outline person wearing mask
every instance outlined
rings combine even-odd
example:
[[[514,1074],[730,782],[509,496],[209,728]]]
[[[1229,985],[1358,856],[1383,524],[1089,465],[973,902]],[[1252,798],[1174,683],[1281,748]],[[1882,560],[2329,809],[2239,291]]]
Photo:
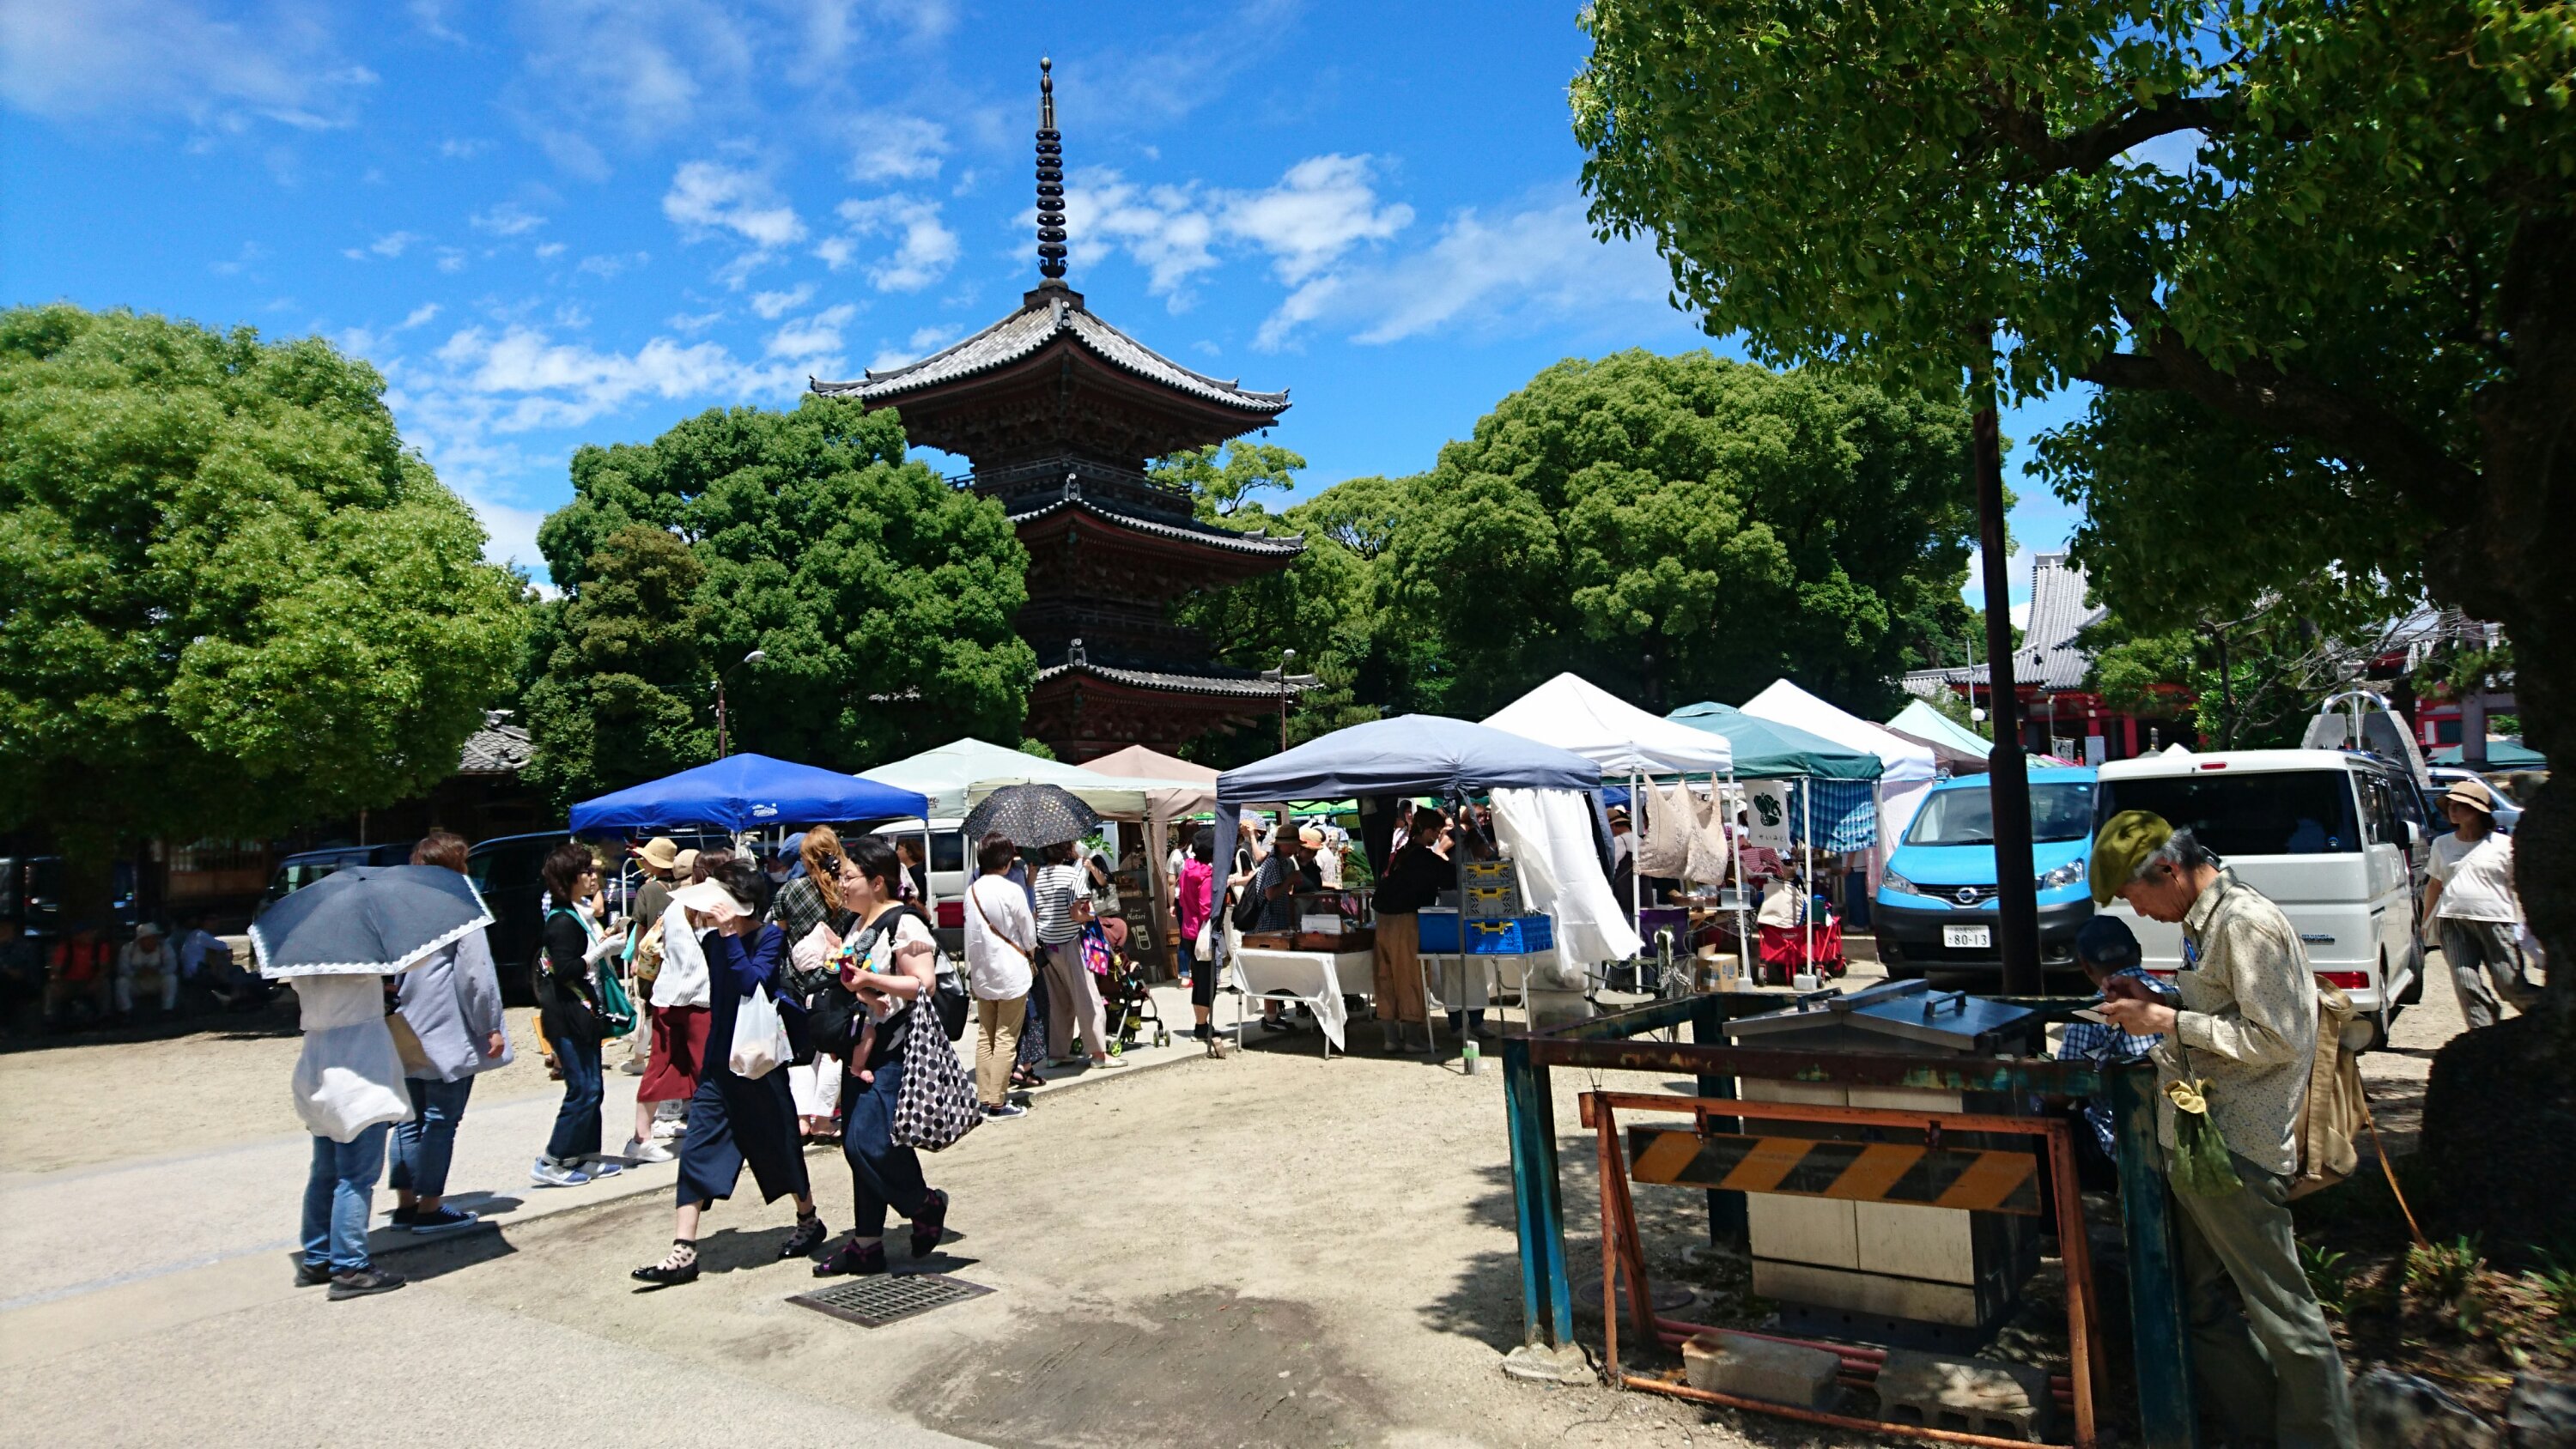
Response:
[[[328,1285],[330,1300],[338,1301],[398,1290],[407,1280],[373,1265],[368,1243],[373,1191],[383,1168],[390,1126],[412,1115],[403,1068],[385,1010],[385,979],[377,974],[300,975],[294,982],[303,1039],[290,1090],[299,1115],[313,1140],[301,1216],[301,1250],[294,1282],[300,1287]]]
[[[2440,802],[2455,831],[2432,840],[2425,915],[2436,922],[2442,953],[2449,968],[2465,1025],[2472,1030],[2501,1020],[2507,1005],[2527,1011],[2537,997],[2525,981],[2518,934],[2522,917],[2514,880],[2514,840],[2494,827],[2492,792],[2480,781],[2465,780],[2452,785]]]
[[[987,1121],[1024,1117],[1028,1109],[1008,1098],[1039,945],[1035,920],[1024,892],[1007,877],[1018,847],[1001,832],[988,832],[977,847],[978,876],[966,893],[964,937],[970,992],[975,997],[976,1075],[979,1102]]]
[[[1407,833],[1407,844],[1393,854],[1374,897],[1373,1001],[1388,1052],[1431,1049],[1424,978],[1419,956],[1419,910],[1434,903],[1444,885],[1455,880],[1455,870],[1445,853],[1447,832],[1437,811],[1424,808],[1414,811]],[[1419,1026],[1420,1046],[1412,1045],[1413,1026]]]
[[[593,973],[596,963],[616,945],[600,934],[595,916],[583,904],[599,896],[600,870],[589,848],[568,840],[553,849],[542,864],[541,875],[552,903],[542,926],[543,962],[537,979],[541,1027],[565,1084],[565,1094],[545,1151],[531,1168],[532,1185],[549,1188],[577,1186],[622,1171],[622,1164],[601,1157],[603,1100],[602,1043],[607,1034]]]
[[[2176,1158],[2175,1084],[2194,1083],[2237,1183],[2214,1193],[2207,1182],[2173,1190],[2194,1368],[2205,1404],[2216,1407],[2237,1439],[2270,1438],[2284,1449],[2353,1445],[2356,1431],[2344,1369],[2330,1325],[2302,1268],[2286,1196],[2296,1167],[2301,1112],[2312,1072],[2319,1016],[2317,987],[2297,931],[2275,904],[2236,878],[2195,836],[2148,812],[2130,809],[2107,820],[2095,840],[2088,873],[2096,906],[2121,898],[2143,918],[2181,925],[2185,951],[2173,1006],[2140,981],[2115,975],[2104,980],[2103,1018],[2132,1037],[2156,1037],[2159,1135],[2168,1171]]]
[[[392,1224],[421,1234],[473,1226],[479,1215],[443,1204],[456,1129],[466,1108],[476,1074],[511,1063],[500,986],[485,931],[479,927],[438,950],[397,978],[397,1015],[417,1044],[417,1061],[406,1070],[404,1083],[413,1113],[393,1130],[390,1184],[398,1195]],[[466,873],[468,844],[452,832],[434,831],[415,846],[410,862]]]
[[[709,967],[699,941],[700,931],[676,899],[678,888],[706,880],[708,871],[732,860],[729,850],[682,850],[674,858],[672,897],[659,916],[661,964],[653,979],[648,1011],[652,1042],[647,1073],[639,1084],[635,1131],[622,1155],[646,1162],[670,1161],[674,1154],[663,1138],[686,1124],[674,1114],[693,1097],[701,1077],[708,1047],[710,990]]]
[[[1214,831],[1203,826],[1195,832],[1188,857],[1174,874],[1177,918],[1180,936],[1178,950],[1184,978],[1190,984],[1195,1039],[1203,1043],[1213,1041],[1212,1008],[1219,973],[1214,958]],[[1200,943],[1205,938],[1209,947],[1203,951]]]
[[[689,1108],[689,1127],[680,1148],[673,1246],[661,1261],[630,1271],[635,1280],[666,1287],[693,1282],[700,1274],[696,1242],[703,1213],[717,1200],[729,1198],[747,1164],[766,1203],[792,1195],[798,1212],[795,1231],[779,1250],[779,1260],[811,1255],[829,1236],[813,1199],[795,1123],[795,1109],[783,1068],[745,1079],[730,1067],[731,1047],[740,1004],[753,991],[767,992],[783,1011],[796,1009],[777,996],[789,946],[780,927],[761,918],[762,870],[748,861],[727,861],[701,881],[674,893],[674,901],[706,927],[698,940],[711,976],[710,1051]]]
[[[800,1009],[810,1008],[814,992],[829,978],[824,963],[848,928],[848,914],[841,906],[835,874],[845,846],[831,826],[817,826],[797,836],[799,868],[776,886],[766,917],[780,928],[789,944],[789,967],[781,983],[782,1002],[791,1000]],[[844,1068],[837,1054],[818,1050],[808,1064],[785,1066],[804,1142],[812,1145],[838,1139],[839,1090]]]
[[[1295,930],[1297,913],[1295,893],[1322,889],[1315,857],[1323,843],[1323,832],[1312,826],[1289,828],[1283,825],[1269,854],[1254,869],[1246,887],[1261,899],[1256,932],[1287,932]],[[1269,1032],[1293,1031],[1278,999],[1265,1000],[1262,1027]]]
[[[1126,1065],[1123,1058],[1113,1058],[1106,1050],[1105,1006],[1097,985],[1082,962],[1081,931],[1091,916],[1085,870],[1071,841],[1045,847],[1046,864],[1037,872],[1034,883],[1036,927],[1049,1000],[1048,1041],[1064,1054],[1054,1059],[1057,1065],[1079,1064],[1086,1058],[1070,1054],[1077,1040],[1092,1067],[1107,1068]]]
[[[160,925],[148,919],[137,926],[133,939],[120,949],[115,969],[113,993],[115,1007],[120,1017],[132,1016],[135,987],[147,986],[158,992],[161,1016],[175,1014],[180,980],[179,966]]]
[[[843,1097],[847,1105],[842,1146],[852,1174],[855,1220],[850,1237],[812,1269],[816,1277],[884,1273],[888,1267],[883,1235],[889,1210],[902,1213],[911,1223],[910,1248],[915,1259],[928,1255],[940,1242],[949,1206],[948,1194],[926,1186],[917,1152],[892,1140],[894,1116],[902,1091],[905,1052],[911,1031],[941,1031],[936,1011],[922,1006],[935,990],[937,948],[929,922],[899,901],[899,871],[893,851],[881,837],[866,836],[852,842],[841,859],[840,896],[855,916],[854,935],[841,954],[840,983],[856,997],[872,1027],[865,1040],[865,1056],[854,1049]]]

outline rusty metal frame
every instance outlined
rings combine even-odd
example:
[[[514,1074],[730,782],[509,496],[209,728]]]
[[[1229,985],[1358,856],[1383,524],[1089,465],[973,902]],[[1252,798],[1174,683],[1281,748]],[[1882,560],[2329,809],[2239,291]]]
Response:
[[[1629,1313],[1644,1340],[1676,1346],[1699,1328],[1655,1313],[1615,1110],[1688,1113],[1704,1124],[1711,1116],[1918,1129],[1930,1135],[1946,1130],[2039,1137],[2050,1162],[2066,1279],[2074,1449],[2095,1449],[2095,1394],[2109,1389],[2092,1342],[2099,1315],[2074,1166],[2071,1135],[2064,1120],[1931,1110],[1751,1101],[1592,1090],[1579,1095],[1580,1120],[1597,1131],[1601,1193],[1605,1378],[1625,1386],[1837,1427],[1974,1446],[2010,1446],[2022,1441],[1824,1412],[1677,1385],[1663,1378],[1629,1373],[1621,1367],[1614,1279],[1621,1269],[1627,1274]],[[1840,1345],[1776,1335],[1759,1336],[1840,1353]]]
[[[1682,997],[1530,1033],[1506,1035],[1501,1052],[1523,1286],[1525,1343],[1545,1351],[1575,1343],[1552,1088],[1552,1067],[1679,1073],[1695,1079],[1698,1112],[1716,1124],[1755,1114],[1736,1097],[1738,1078],[2076,1098],[2105,1093],[2112,1104],[2130,1279],[2130,1321],[2142,1443],[2149,1449],[2197,1449],[2199,1441],[2173,1212],[2159,1168],[2150,1068],[2103,1070],[2082,1062],[1737,1047],[1723,1044],[1726,1022],[1791,1004],[1792,993],[1747,990]],[[1745,1246],[1744,1194],[1714,1188],[1707,1193],[1710,1242]],[[2070,1010],[2078,1000],[2032,999],[2025,1003]],[[1677,1035],[1687,1026],[1689,1040],[1639,1039],[1657,1031]],[[1665,1386],[1678,1397],[1704,1399],[1700,1391]]]

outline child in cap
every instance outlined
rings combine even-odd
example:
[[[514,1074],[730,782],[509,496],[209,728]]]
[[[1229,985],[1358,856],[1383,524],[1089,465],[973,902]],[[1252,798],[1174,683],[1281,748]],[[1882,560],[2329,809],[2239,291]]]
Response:
[[[2170,995],[2170,988],[2142,968],[2143,950],[2126,921],[2117,916],[2095,915],[2079,931],[2074,944],[2078,962],[2098,991],[2113,976],[2137,978],[2162,995]],[[2057,1056],[2060,1061],[2088,1061],[2102,1066],[2144,1060],[2161,1037],[2132,1035],[2111,1024],[2079,1019],[2066,1023]],[[2102,1160],[2080,1164],[2093,1168],[2116,1161],[2113,1148],[2113,1120],[2108,1101],[2098,1095],[2086,1099],[2082,1111]]]

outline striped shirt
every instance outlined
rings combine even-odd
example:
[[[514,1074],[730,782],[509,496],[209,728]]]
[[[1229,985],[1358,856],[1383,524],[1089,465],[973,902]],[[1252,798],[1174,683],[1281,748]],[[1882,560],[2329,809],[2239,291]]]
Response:
[[[1081,932],[1072,915],[1074,900],[1083,894],[1084,873],[1079,863],[1041,866],[1034,880],[1037,932],[1040,943],[1053,944],[1075,939]]]

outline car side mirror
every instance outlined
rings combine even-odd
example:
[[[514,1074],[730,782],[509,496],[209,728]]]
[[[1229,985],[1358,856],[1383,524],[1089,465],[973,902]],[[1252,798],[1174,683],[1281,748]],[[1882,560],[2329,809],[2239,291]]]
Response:
[[[2410,850],[2421,845],[2424,840],[2424,831],[2421,824],[2411,819],[2404,822],[2408,846]]]

